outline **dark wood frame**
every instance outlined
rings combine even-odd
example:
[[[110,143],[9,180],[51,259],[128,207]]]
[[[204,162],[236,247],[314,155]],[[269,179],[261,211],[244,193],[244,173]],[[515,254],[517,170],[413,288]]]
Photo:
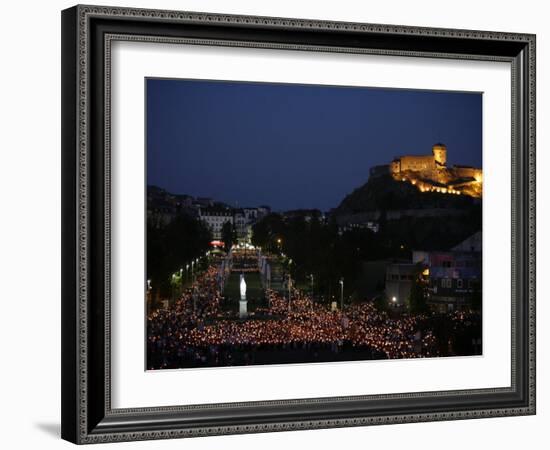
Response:
[[[62,438],[77,443],[86,443],[348,426],[535,414],[535,35],[288,19],[88,6],[76,6],[62,12]],[[114,40],[138,40],[160,42],[183,42],[196,44],[269,48],[462,59],[509,61],[512,66],[512,343],[512,385],[505,388],[291,400],[209,405],[128,409],[112,409],[110,399],[110,140],[110,43]]]

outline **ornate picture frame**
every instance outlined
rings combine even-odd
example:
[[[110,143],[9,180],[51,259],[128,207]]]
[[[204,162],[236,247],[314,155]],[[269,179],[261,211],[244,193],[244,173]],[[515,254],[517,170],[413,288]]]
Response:
[[[535,35],[523,34],[291,19],[91,6],[79,6],[62,11],[62,437],[77,444],[338,427],[535,414]],[[462,390],[315,398],[122,409],[111,408],[111,370],[110,215],[110,152],[111,44],[116,41],[134,41],[269,49],[490,61],[502,61],[511,63],[512,197],[512,293],[511,386]]]

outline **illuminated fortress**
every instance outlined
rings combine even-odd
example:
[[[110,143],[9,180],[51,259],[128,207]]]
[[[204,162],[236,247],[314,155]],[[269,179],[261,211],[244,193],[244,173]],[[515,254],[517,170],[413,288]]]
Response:
[[[388,165],[375,166],[370,169],[370,176],[375,177],[390,174],[396,181],[408,182],[414,185],[422,192],[434,192],[457,195],[468,195],[472,197],[480,198],[482,194],[482,184],[483,180],[482,169],[469,166],[454,165],[451,169],[447,167],[447,149],[444,144],[438,143],[432,146],[432,155],[408,155],[397,157]]]

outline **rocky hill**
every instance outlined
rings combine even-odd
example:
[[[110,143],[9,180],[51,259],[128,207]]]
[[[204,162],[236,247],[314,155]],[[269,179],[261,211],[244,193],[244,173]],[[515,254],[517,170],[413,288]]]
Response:
[[[452,210],[469,209],[476,201],[471,197],[463,195],[461,196],[435,192],[422,192],[409,182],[397,181],[391,175],[372,177],[363,185],[346,196],[334,212],[335,216],[361,213],[374,211],[429,209],[447,209]]]

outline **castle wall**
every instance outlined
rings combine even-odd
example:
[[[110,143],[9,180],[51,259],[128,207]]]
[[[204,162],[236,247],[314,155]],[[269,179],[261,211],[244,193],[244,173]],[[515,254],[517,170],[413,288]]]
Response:
[[[400,171],[404,171],[408,170],[415,171],[423,171],[434,170],[436,167],[435,161],[433,156],[429,155],[423,156],[402,156],[400,159]]]
[[[453,174],[458,178],[473,178],[480,183],[482,180],[482,169],[472,167],[460,166],[456,166],[452,168]]]
[[[408,155],[397,157],[387,166],[377,166],[370,171],[371,177],[384,173],[387,167],[390,173],[396,180],[407,181],[414,185],[423,192],[430,191],[452,194],[464,194],[476,198],[481,198],[483,176],[482,169],[469,166],[456,166],[447,169],[447,150],[445,144],[437,143],[432,148],[432,155]]]
[[[445,146],[442,144],[437,144],[432,147],[432,151],[436,165],[440,167],[446,167],[447,160],[446,158],[447,154],[446,156],[447,151]]]
[[[390,173],[395,174],[395,173],[399,173],[401,170],[401,168],[400,159],[396,159],[392,161],[389,166],[390,169]]]

